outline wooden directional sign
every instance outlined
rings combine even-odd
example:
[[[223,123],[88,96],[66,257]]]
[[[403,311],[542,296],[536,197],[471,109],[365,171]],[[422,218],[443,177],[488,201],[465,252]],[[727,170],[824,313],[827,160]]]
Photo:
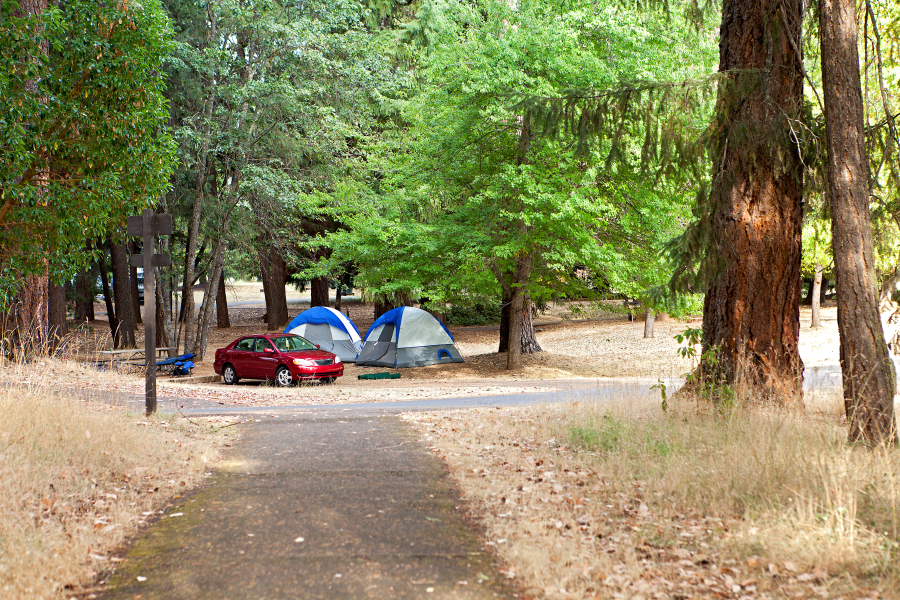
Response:
[[[171,214],[154,214],[151,219],[151,235],[155,236],[164,235],[171,235],[173,230],[173,218]],[[137,215],[133,216],[129,216],[127,222],[127,235],[135,237],[143,237],[145,234],[144,230],[145,226],[144,221],[146,216],[142,215]]]
[[[145,209],[141,215],[129,216],[127,223],[127,235],[143,238],[143,253],[132,255],[131,265],[144,268],[145,299],[145,316],[144,323],[146,368],[145,385],[146,411],[148,415],[156,412],[156,322],[155,267],[171,267],[171,256],[167,254],[154,254],[155,235],[171,235],[173,227],[172,215],[166,214],[156,215],[152,209]]]

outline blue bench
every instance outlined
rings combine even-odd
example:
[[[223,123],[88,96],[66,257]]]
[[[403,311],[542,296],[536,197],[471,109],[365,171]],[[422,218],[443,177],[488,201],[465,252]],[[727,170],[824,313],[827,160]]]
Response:
[[[192,353],[187,353],[176,357],[171,357],[163,360],[156,363],[157,372],[161,372],[176,376],[182,376],[191,375],[195,364],[190,360],[196,355]]]

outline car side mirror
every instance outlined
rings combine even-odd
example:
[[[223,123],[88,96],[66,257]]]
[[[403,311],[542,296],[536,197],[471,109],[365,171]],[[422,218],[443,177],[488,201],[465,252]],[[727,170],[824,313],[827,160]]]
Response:
[[[315,344],[316,349],[321,349],[321,346],[319,344]]]
[[[274,350],[271,348],[265,348],[264,351],[266,353],[270,353],[268,354],[274,353]]]

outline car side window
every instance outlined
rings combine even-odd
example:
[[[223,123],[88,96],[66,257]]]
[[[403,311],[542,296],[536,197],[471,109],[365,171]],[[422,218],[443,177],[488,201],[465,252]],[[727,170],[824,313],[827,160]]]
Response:
[[[244,338],[235,346],[235,350],[240,351],[253,351],[256,338]]]
[[[265,351],[266,348],[272,349],[272,346],[268,340],[264,338],[257,338],[256,351],[260,353]]]

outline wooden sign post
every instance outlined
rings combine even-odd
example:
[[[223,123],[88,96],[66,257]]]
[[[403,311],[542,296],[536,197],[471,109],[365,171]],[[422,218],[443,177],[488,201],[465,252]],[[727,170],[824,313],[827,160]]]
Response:
[[[171,235],[173,222],[171,214],[157,214],[151,209],[145,209],[141,215],[128,217],[127,232],[130,237],[143,237],[143,253],[133,255],[131,265],[135,267],[143,267],[144,283],[145,312],[144,323],[146,369],[145,378],[145,393],[146,415],[156,412],[157,405],[156,382],[156,320],[155,267],[171,267],[171,256],[167,254],[154,254],[154,244],[156,235]]]

